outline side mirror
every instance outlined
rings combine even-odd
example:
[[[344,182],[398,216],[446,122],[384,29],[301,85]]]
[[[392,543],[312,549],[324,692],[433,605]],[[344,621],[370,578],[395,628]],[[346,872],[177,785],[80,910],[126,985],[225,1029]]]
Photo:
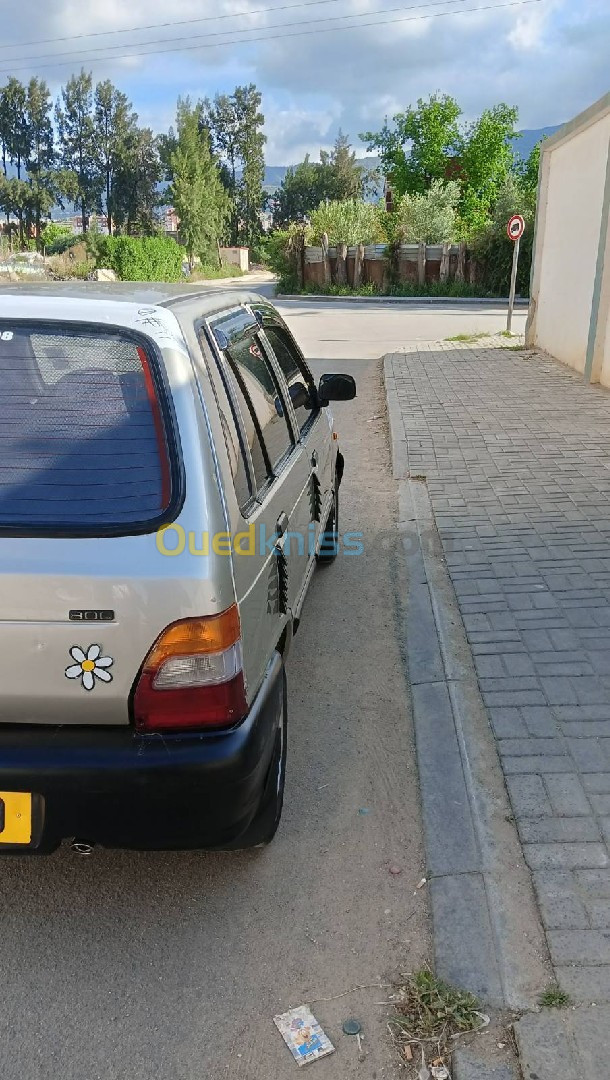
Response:
[[[345,374],[326,374],[321,377],[318,388],[318,399],[320,406],[324,407],[331,401],[347,401],[356,398],[356,383],[352,376]]]

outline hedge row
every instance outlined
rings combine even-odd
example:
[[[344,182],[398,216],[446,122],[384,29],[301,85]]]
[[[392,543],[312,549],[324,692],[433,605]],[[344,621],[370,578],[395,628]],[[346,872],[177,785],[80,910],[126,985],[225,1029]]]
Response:
[[[119,279],[129,281],[179,281],[183,276],[182,269],[183,251],[173,238],[163,236],[143,237],[115,236],[98,236],[92,242],[97,268],[108,268],[113,269]]]

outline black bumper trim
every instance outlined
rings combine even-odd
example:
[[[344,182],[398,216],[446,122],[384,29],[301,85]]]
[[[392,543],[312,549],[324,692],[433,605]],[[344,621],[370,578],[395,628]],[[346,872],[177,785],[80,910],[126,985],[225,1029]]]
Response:
[[[34,841],[32,847],[11,848],[0,845],[0,853],[49,852],[65,838],[75,836],[106,846],[145,849],[170,849],[221,846],[239,836],[249,824],[258,807],[269,767],[282,703],[282,658],[275,652],[247,717],[239,726],[229,731],[165,736],[136,734],[131,727],[88,727],[0,726],[0,790],[31,791],[40,797],[34,823]]]

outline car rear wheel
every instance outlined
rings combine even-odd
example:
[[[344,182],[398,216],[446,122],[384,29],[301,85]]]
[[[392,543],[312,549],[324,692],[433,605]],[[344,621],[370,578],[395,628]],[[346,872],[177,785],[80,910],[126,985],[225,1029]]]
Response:
[[[335,485],[332,505],[324,527],[322,538],[319,551],[316,557],[319,565],[324,566],[328,565],[334,561],[338,553],[339,541],[339,479],[337,475],[335,478]]]
[[[253,820],[246,831],[231,845],[231,849],[241,849],[264,846],[271,842],[278,828],[282,813],[286,770],[287,746],[287,687],[285,670],[282,665],[282,705],[271,762],[260,806]]]

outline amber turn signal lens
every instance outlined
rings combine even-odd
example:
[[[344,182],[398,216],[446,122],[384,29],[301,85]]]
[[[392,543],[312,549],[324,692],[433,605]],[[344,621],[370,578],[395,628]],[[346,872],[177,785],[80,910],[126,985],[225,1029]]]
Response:
[[[144,669],[148,671],[156,670],[168,659],[179,656],[190,656],[222,652],[237,642],[240,637],[240,622],[237,606],[234,605],[219,615],[181,620],[168,626],[156,641],[146,658]]]

